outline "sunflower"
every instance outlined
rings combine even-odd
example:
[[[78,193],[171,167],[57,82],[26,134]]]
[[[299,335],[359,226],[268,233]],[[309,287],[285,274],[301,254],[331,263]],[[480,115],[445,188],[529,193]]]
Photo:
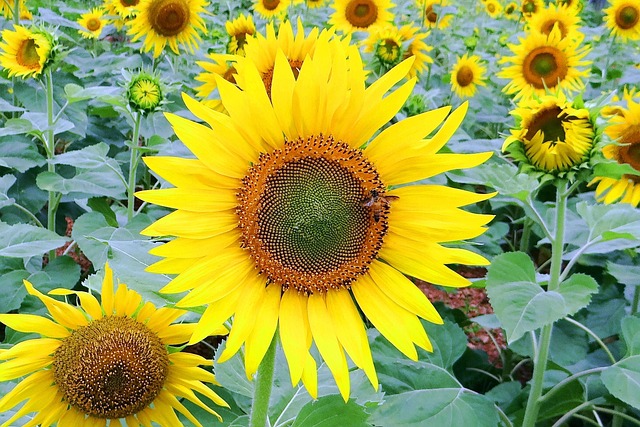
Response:
[[[518,20],[520,15],[520,11],[518,7],[517,3],[513,2],[506,4],[503,11],[503,15],[508,19],[513,20]]]
[[[335,0],[333,5],[334,11],[329,20],[328,24],[335,27],[344,33],[349,33],[359,31],[366,31],[374,26],[392,22],[395,17],[389,9],[395,6],[390,0]]]
[[[500,3],[496,0],[487,0],[485,3],[485,9],[488,15],[493,18],[495,19],[499,16],[503,9]]]
[[[93,8],[90,12],[82,14],[81,16],[76,22],[84,29],[77,32],[84,38],[93,38],[95,39],[99,37],[106,23],[104,16],[105,12],[104,9],[98,8]]]
[[[287,0],[253,0],[253,10],[265,19],[280,18],[285,15],[288,8],[290,2]]]
[[[105,0],[103,7],[112,18],[114,26],[118,31],[122,29],[126,23],[130,21],[135,17],[140,0]]]
[[[427,54],[434,48],[431,46],[426,44],[425,39],[429,36],[430,32],[422,32],[421,28],[410,25],[404,25],[399,29],[399,33],[402,39],[408,41],[403,57],[403,59],[413,58],[413,63],[408,72],[408,77],[415,77],[426,71],[428,63],[433,63],[433,59]]]
[[[327,0],[305,0],[305,3],[308,8],[312,8],[313,9],[323,7],[327,2]]]
[[[235,84],[235,78],[236,70],[233,64],[234,64],[237,57],[236,55],[212,53],[208,54],[209,61],[196,61],[196,64],[203,68],[205,70],[199,74],[194,79],[203,83],[203,84],[196,88],[198,97],[207,98],[213,93],[217,86],[216,76],[220,76],[230,82]]]
[[[135,111],[148,114],[160,108],[164,101],[165,95],[165,90],[158,75],[153,73],[142,70],[137,73],[130,76],[126,88],[126,98],[131,109]]]
[[[230,39],[227,45],[227,52],[233,54],[244,55],[244,45],[246,44],[247,38],[253,37],[256,33],[256,28],[251,15],[245,15],[241,14],[239,17],[231,21],[226,22],[225,27]]]
[[[180,412],[197,426],[202,426],[178,399],[184,398],[219,418],[218,414],[201,401],[194,390],[222,406],[229,406],[203,382],[216,383],[214,375],[199,366],[212,364],[200,356],[168,350],[167,346],[186,343],[195,328],[195,324],[170,324],[186,311],[166,307],[157,309],[149,302],[143,303],[141,295],[120,283],[114,293],[113,273],[106,265],[100,303],[91,293],[57,289],[50,291],[51,295],[74,295],[79,299],[81,307],[75,307],[40,293],[28,281],[24,281],[28,293],[41,300],[48,310],[52,319],[29,314],[0,314],[0,322],[17,331],[40,334],[41,338],[24,341],[0,354],[0,380],[7,381],[26,376],[21,382],[0,400],[0,411],[7,411],[23,401],[27,401],[3,426],[8,426],[26,414],[36,413],[24,426],[49,426],[56,423],[60,426],[102,426],[120,424],[119,419],[125,419],[128,426],[143,424],[181,425],[175,412]],[[225,327],[216,326],[216,333],[226,333]]]
[[[525,18],[529,18],[534,15],[544,7],[544,0],[522,0],[520,8],[521,13]]]
[[[14,10],[15,4],[15,0],[0,0],[0,12],[5,18],[9,20],[13,19]],[[26,10],[30,17],[31,14],[26,7],[25,2],[27,0],[19,0],[20,19],[31,19],[31,17],[28,18],[22,17]]]
[[[640,39],[640,3],[633,0],[610,0],[610,7],[603,10],[605,14],[604,20],[612,35],[620,37],[623,41],[630,40],[636,40]]]
[[[519,124],[516,128],[511,130],[511,135],[505,141],[502,151],[509,149],[516,159],[545,173],[560,174],[584,165],[593,149],[596,136],[596,132],[588,109],[575,107],[560,91],[557,95],[547,95],[537,98],[523,101],[511,114],[517,117]]]
[[[512,44],[508,45],[516,57],[504,57],[498,62],[503,63],[513,63],[498,73],[498,77],[512,80],[502,90],[508,94],[516,94],[515,99],[526,98],[536,95],[540,96],[546,93],[547,89],[554,91],[559,88],[565,91],[578,91],[585,87],[581,77],[588,77],[588,70],[580,70],[576,67],[589,66],[591,61],[582,60],[588,53],[588,47],[578,48],[577,44],[569,38],[562,38],[559,27],[555,26],[549,35],[533,32],[524,39],[520,38],[518,45]]]
[[[141,0],[139,6],[139,12],[131,22],[128,34],[132,35],[134,42],[144,36],[143,51],[149,51],[153,49],[154,58],[158,57],[167,44],[175,54],[179,54],[178,45],[185,46],[193,53],[194,48],[201,39],[197,31],[206,31],[204,22],[200,14],[206,12],[205,7],[209,4],[204,0]]]
[[[556,5],[559,7],[564,7],[572,9],[576,11],[576,12],[580,12],[583,8],[584,7],[583,0],[556,0]]]
[[[580,26],[580,18],[576,9],[565,7],[560,7],[550,4],[547,8],[543,8],[528,21],[528,26],[529,30],[539,32],[549,36],[554,26],[559,27],[561,38],[569,37],[579,43],[582,41],[583,37],[579,30]]]
[[[603,153],[605,158],[615,160],[620,164],[627,164],[640,173],[640,103],[632,96],[626,97],[628,108],[623,108],[620,113],[612,117],[609,126],[605,128],[605,133],[617,143],[604,146]],[[608,204],[618,202],[630,204],[636,208],[640,203],[640,175],[626,174],[619,179],[607,177],[597,177],[591,181],[589,185],[598,183],[595,192],[596,199]]]
[[[369,33],[369,37],[363,41],[363,51],[373,53],[375,58],[382,64],[389,67],[397,64],[403,59],[404,51],[404,41],[398,29],[395,25],[387,24],[375,28]]]
[[[421,9],[424,25],[428,28],[447,28],[450,24],[452,17],[451,15],[442,15],[441,9],[449,5],[449,0],[416,0],[416,5]]]
[[[51,34],[44,30],[35,27],[29,28],[18,25],[14,25],[14,31],[6,29],[2,31],[2,43],[0,43],[0,65],[4,68],[8,70],[9,76],[17,76],[25,78],[39,76],[43,71],[53,60],[55,49],[55,39]]]
[[[147,166],[177,187],[136,193],[141,200],[177,209],[142,231],[144,235],[174,235],[176,239],[152,251],[164,259],[149,267],[149,271],[179,274],[161,292],[170,293],[190,291],[177,303],[177,307],[207,306],[192,339],[209,335],[211,326],[233,316],[233,325],[219,362],[229,360],[244,343],[245,373],[250,377],[255,373],[277,329],[295,386],[301,379],[313,397],[317,395],[317,364],[308,350],[314,341],[345,399],[349,396],[349,372],[345,351],[377,389],[378,382],[360,310],[383,335],[409,358],[417,359],[416,347],[433,349],[418,317],[440,324],[442,320],[427,298],[403,273],[446,286],[466,286],[470,282],[448,268],[444,264],[487,264],[485,258],[464,249],[443,247],[440,243],[469,239],[483,233],[492,216],[470,213],[459,208],[492,197],[436,185],[411,185],[399,187],[451,169],[472,167],[485,161],[491,154],[438,154],[462,121],[467,103],[449,115],[449,106],[423,113],[391,125],[371,139],[399,110],[414,88],[415,78],[385,96],[408,72],[412,60],[403,61],[368,87],[358,48],[319,37],[312,56],[308,56],[296,75],[282,52],[276,56],[270,100],[256,63],[245,61],[243,89],[218,78],[218,87],[228,115],[216,113],[185,95],[184,100],[190,111],[210,126],[202,125],[172,114],[166,114],[177,135],[198,158],[146,157]],[[424,140],[443,121],[438,133]]]
[[[451,82],[452,90],[461,98],[474,97],[478,86],[485,86],[484,80],[486,71],[486,67],[480,63],[480,57],[476,55],[469,56],[466,54],[461,57],[459,57],[451,72]]]
[[[26,6],[24,2],[21,2],[20,7],[20,20],[32,20],[33,16],[31,12]]]

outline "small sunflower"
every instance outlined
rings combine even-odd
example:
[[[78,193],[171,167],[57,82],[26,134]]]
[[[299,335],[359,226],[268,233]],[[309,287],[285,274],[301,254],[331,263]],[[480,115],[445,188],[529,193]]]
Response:
[[[253,10],[265,19],[281,18],[285,15],[289,5],[291,1],[287,0],[253,0]]]
[[[583,0],[556,0],[555,4],[559,7],[564,7],[575,10],[576,12],[580,12],[584,7]]]
[[[126,89],[126,96],[128,103],[132,110],[148,114],[149,113],[159,109],[165,98],[165,91],[159,77],[156,75],[145,71],[141,71],[130,77]]]
[[[52,34],[45,30],[36,27],[28,28],[18,25],[14,25],[14,31],[6,29],[2,31],[2,41],[0,44],[0,65],[4,68],[8,70],[9,76],[16,76],[24,78],[39,76],[48,65],[53,62],[56,42]]]
[[[394,18],[393,14],[389,9],[395,6],[390,0],[335,0],[333,5],[334,11],[329,20],[328,24],[334,26],[340,31],[344,33],[350,33],[360,31],[366,31],[375,26],[392,22]]]
[[[580,18],[576,9],[561,6],[561,7],[551,4],[547,8],[543,8],[528,21],[528,30],[540,32],[548,36],[556,25],[560,32],[561,38],[568,37],[578,43],[582,41],[583,37],[579,30],[580,26]]]
[[[256,29],[252,15],[243,15],[242,13],[239,17],[231,21],[226,22],[225,27],[230,39],[227,45],[227,52],[230,54],[244,55],[244,45],[246,44],[247,38],[253,37],[256,33]]]
[[[505,57],[500,60],[500,64],[513,63],[498,73],[498,77],[512,80],[502,90],[508,94],[516,94],[514,99],[528,98],[534,95],[542,96],[549,90],[554,91],[558,88],[565,91],[578,91],[585,87],[582,78],[588,76],[588,70],[581,70],[577,67],[589,66],[590,62],[583,59],[588,53],[588,47],[579,48],[577,44],[569,38],[562,38],[559,27],[555,26],[549,35],[533,32],[523,39],[519,39],[519,44],[508,44],[515,57]]]
[[[207,56],[210,61],[196,61],[196,64],[205,70],[196,76],[195,80],[204,83],[196,88],[198,97],[205,99],[209,97],[213,93],[217,86],[216,76],[220,76],[226,80],[234,84],[236,83],[235,78],[236,70],[234,65],[237,55],[211,53]]]
[[[387,24],[375,28],[369,33],[369,37],[363,41],[363,51],[373,53],[374,57],[383,65],[389,67],[396,65],[403,59],[405,49],[403,45],[405,41],[400,33],[398,28],[395,25]]]
[[[198,31],[206,31],[204,22],[200,14],[206,13],[205,7],[209,4],[204,0],[141,0],[138,6],[139,12],[131,22],[128,34],[133,35],[132,42],[144,37],[143,50],[148,51],[153,50],[154,58],[159,56],[167,44],[175,54],[179,54],[178,45],[185,46],[192,52],[201,39]]]
[[[520,16],[520,10],[517,3],[512,1],[505,5],[503,12],[503,14],[507,19],[514,20],[518,20]]]
[[[428,28],[447,28],[450,24],[452,17],[449,13],[444,15],[441,13],[441,9],[449,5],[449,0],[415,0],[418,7],[422,12],[424,26]]]
[[[516,128],[511,130],[511,135],[505,141],[501,151],[508,151],[526,167],[531,167],[544,173],[555,175],[560,175],[572,169],[576,170],[586,164],[594,147],[596,136],[596,131],[590,117],[589,109],[577,107],[567,100],[561,92],[556,95],[546,95],[539,98],[522,101],[519,105],[511,114],[517,118],[518,124]]]
[[[119,419],[125,419],[128,426],[141,425],[150,426],[153,421],[161,425],[181,425],[175,411],[179,412],[197,426],[202,425],[178,399],[183,398],[220,418],[218,414],[196,396],[196,391],[220,406],[229,406],[204,383],[216,383],[214,375],[199,366],[212,365],[210,361],[194,354],[169,351],[168,346],[182,344],[189,340],[196,324],[171,324],[186,311],[166,307],[158,309],[148,302],[144,303],[140,295],[123,284],[119,284],[115,293],[112,272],[106,265],[100,303],[92,294],[61,289],[51,290],[50,295],[74,295],[79,299],[81,307],[76,307],[40,293],[28,281],[24,281],[28,293],[40,299],[47,308],[52,319],[29,314],[0,314],[0,322],[17,331],[38,334],[42,337],[21,342],[0,354],[0,381],[12,380],[25,376],[16,387],[0,399],[0,413],[8,410],[27,400],[2,426],[5,427],[27,414],[34,414],[24,426],[48,427],[56,423],[61,426],[92,426],[121,425]],[[225,327],[215,326],[216,333],[226,333]]]
[[[604,131],[615,143],[603,147],[604,158],[616,160],[620,164],[627,164],[640,173],[640,103],[630,95],[627,99],[627,108],[623,108],[620,113],[613,116],[609,125]],[[607,177],[597,177],[591,181],[589,185],[597,183],[595,194],[596,199],[607,204],[618,202],[630,204],[636,208],[640,203],[640,175],[626,174],[619,179]]]
[[[84,38],[92,38],[96,39],[99,38],[102,31],[107,22],[104,18],[105,11],[101,8],[95,8],[87,13],[81,15],[77,22],[84,29],[77,32]]]
[[[544,0],[522,0],[520,7],[520,11],[525,18],[530,18],[541,10],[544,6]]]
[[[487,0],[485,3],[485,9],[488,15],[494,19],[498,17],[503,10],[503,9],[499,1],[495,0]]]
[[[603,10],[605,14],[604,20],[612,35],[620,37],[623,41],[630,40],[640,40],[640,2],[633,0],[610,0],[610,7]]]
[[[189,292],[177,304],[178,308],[208,305],[193,336],[195,340],[210,333],[210,326],[233,316],[232,328],[219,362],[224,363],[243,346],[246,375],[253,376],[277,330],[294,385],[302,380],[312,396],[317,396],[317,365],[309,350],[313,342],[332,373],[345,401],[350,393],[349,371],[345,351],[377,389],[378,382],[360,310],[389,341],[410,358],[417,359],[416,347],[433,350],[419,317],[441,325],[442,320],[428,299],[404,274],[447,286],[466,286],[470,282],[448,268],[444,264],[487,264],[485,258],[464,249],[443,247],[441,243],[469,239],[483,233],[492,216],[472,213],[459,208],[492,197],[437,185],[404,185],[453,169],[472,167],[487,160],[491,154],[442,154],[441,149],[465,117],[466,104],[451,113],[449,106],[419,114],[378,131],[394,117],[414,88],[414,79],[385,96],[407,73],[412,60],[403,61],[367,88],[365,71],[357,48],[319,38],[312,56],[308,56],[297,75],[281,52],[276,58],[270,100],[256,64],[246,61],[242,90],[218,77],[218,88],[228,115],[217,113],[185,95],[186,107],[209,126],[167,113],[176,133],[197,158],[146,157],[148,167],[178,187],[138,192],[136,196],[145,201],[177,209],[142,231],[146,235],[174,235],[176,239],[152,251],[165,259],[149,267],[149,272],[172,272],[178,275],[161,291],[166,293]],[[442,123],[440,130],[426,139]]]
[[[319,8],[320,8],[326,5],[327,1],[328,0],[305,0],[305,3],[307,7],[312,9]]]
[[[110,14],[116,15],[125,20],[132,18],[136,15],[141,0],[105,0],[104,7]]]
[[[413,58],[413,63],[408,72],[408,77],[417,77],[425,71],[427,70],[427,64],[433,63],[433,59],[427,54],[434,48],[425,42],[425,39],[429,36],[429,32],[423,32],[422,28],[409,25],[405,25],[399,28],[399,33],[403,40],[408,41],[408,43],[404,52],[403,59]]]
[[[461,57],[459,57],[451,72],[451,82],[452,90],[461,98],[468,98],[474,96],[478,86],[485,86],[484,80],[486,72],[486,67],[480,61],[480,57],[476,55],[469,56],[466,54]]]

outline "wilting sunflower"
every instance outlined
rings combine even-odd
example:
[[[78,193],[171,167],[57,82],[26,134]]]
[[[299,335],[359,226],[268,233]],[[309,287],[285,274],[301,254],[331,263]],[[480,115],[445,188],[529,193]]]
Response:
[[[615,160],[620,164],[627,164],[640,173],[640,103],[631,96],[627,98],[627,108],[621,110],[620,114],[613,116],[609,126],[605,128],[605,133],[617,143],[604,146],[603,153],[606,158]],[[608,204],[618,202],[630,204],[636,207],[640,204],[640,175],[626,174],[619,179],[607,177],[597,177],[591,181],[589,185],[598,183],[595,192],[596,199]]]
[[[375,28],[369,33],[369,37],[363,41],[363,51],[373,53],[374,57],[382,64],[388,67],[398,64],[403,58],[405,49],[403,45],[405,41],[402,37],[398,29],[395,25],[387,24]]]
[[[348,33],[359,31],[366,31],[374,26],[392,22],[394,18],[393,14],[389,9],[395,5],[389,0],[335,0],[332,7],[335,9],[329,20],[328,24],[336,27],[339,32]]]
[[[515,99],[528,98],[534,95],[543,96],[549,90],[554,92],[558,89],[566,91],[578,91],[585,87],[582,78],[588,76],[588,70],[581,70],[577,67],[589,66],[591,62],[583,59],[588,53],[588,47],[578,47],[578,44],[569,38],[562,39],[560,29],[555,26],[549,35],[535,32],[530,33],[526,38],[519,38],[519,44],[508,44],[515,57],[505,57],[500,60],[500,64],[513,63],[498,73],[498,77],[512,80],[502,90],[508,94],[515,94]]]
[[[539,32],[549,36],[554,26],[559,27],[561,38],[569,38],[579,43],[584,38],[583,34],[579,31],[580,25],[580,18],[576,9],[565,7],[561,7],[551,4],[547,8],[543,8],[528,21],[528,26],[529,30]]]
[[[520,11],[518,7],[517,3],[513,2],[506,4],[503,11],[503,15],[508,19],[513,20],[518,20],[520,16]]]
[[[466,54],[461,57],[459,57],[451,72],[451,82],[452,90],[461,98],[474,97],[478,86],[485,86],[484,80],[486,72],[486,67],[480,61],[480,57],[476,55],[469,56]]]
[[[253,10],[265,19],[270,19],[277,18],[281,17],[285,15],[289,5],[290,4],[290,0],[253,0]]]
[[[149,51],[153,49],[153,57],[158,57],[167,44],[175,54],[179,54],[178,44],[185,46],[192,52],[197,46],[197,42],[201,40],[197,30],[206,31],[204,22],[200,14],[206,13],[205,7],[209,4],[204,0],[141,0],[138,7],[139,11],[135,18],[130,23],[131,27],[128,31],[134,42],[144,36],[143,51]]]
[[[45,30],[34,27],[28,28],[19,25],[15,25],[13,30],[6,29],[2,31],[2,41],[0,44],[0,65],[4,68],[8,70],[9,76],[16,76],[24,78],[39,76],[48,65],[53,62],[55,50],[55,40],[53,36]]]
[[[77,32],[84,38],[99,38],[102,31],[107,22],[104,18],[105,11],[101,8],[93,8],[92,10],[81,15],[77,22],[84,29]]]
[[[225,27],[230,39],[227,45],[227,52],[233,54],[244,55],[244,45],[246,44],[247,38],[253,37],[256,33],[256,28],[251,15],[245,15],[241,14],[239,17],[231,21],[226,22]]]
[[[415,0],[418,7],[422,12],[424,26],[428,28],[447,28],[450,24],[452,17],[449,13],[444,15],[441,13],[443,8],[449,5],[449,0]]]
[[[640,39],[640,3],[633,0],[610,0],[610,7],[603,10],[605,14],[604,20],[612,35],[620,37],[623,41],[630,40],[636,40]]]
[[[498,17],[502,11],[503,9],[499,1],[495,0],[487,0],[484,5],[485,5],[485,9],[488,15],[494,19]]]
[[[405,25],[399,28],[399,33],[403,40],[408,41],[403,57],[403,59],[413,58],[413,63],[408,72],[408,77],[417,77],[428,69],[426,64],[433,63],[433,59],[427,54],[434,48],[431,46],[426,44],[425,39],[429,36],[430,32],[424,32],[422,28],[409,25]]]
[[[516,109],[510,113],[517,118],[517,127],[511,130],[511,135],[505,141],[502,150],[510,152],[525,167],[531,166],[540,171],[556,175],[585,166],[594,147],[596,136],[596,132],[588,109],[575,106],[560,92],[556,95],[546,95],[539,98],[522,101]]]
[[[530,18],[541,10],[544,6],[544,0],[522,0],[520,7],[520,11],[525,18]]]
[[[150,426],[153,421],[161,425],[182,425],[175,412],[179,412],[197,426],[202,426],[178,399],[184,398],[219,418],[218,414],[196,396],[196,391],[221,406],[229,406],[203,382],[216,383],[214,375],[199,366],[212,365],[210,361],[194,354],[169,351],[168,346],[182,344],[188,341],[196,324],[171,324],[186,311],[170,308],[157,308],[149,302],[143,303],[141,295],[119,283],[115,293],[112,271],[105,265],[105,275],[102,287],[101,304],[91,293],[57,289],[50,291],[51,295],[74,295],[79,299],[81,307],[75,307],[40,293],[28,281],[24,282],[28,293],[40,299],[47,308],[52,319],[29,314],[0,314],[0,322],[17,331],[40,334],[41,338],[24,341],[0,354],[0,380],[7,381],[27,376],[0,400],[0,411],[4,412],[27,400],[2,426],[8,426],[24,415],[34,413],[25,426],[97,426],[120,425],[119,419],[125,419],[128,426],[139,425]],[[225,327],[216,326],[216,333],[226,333]]]
[[[403,61],[368,87],[358,48],[320,39],[296,75],[282,52],[276,56],[270,100],[256,64],[246,61],[242,89],[218,77],[218,88],[228,115],[216,113],[185,95],[184,100],[190,111],[212,127],[167,113],[176,134],[198,158],[147,157],[147,166],[177,187],[136,193],[141,200],[178,209],[142,231],[146,235],[177,236],[174,240],[152,251],[165,259],[149,267],[149,271],[179,274],[161,292],[170,293],[189,291],[177,307],[207,306],[192,339],[210,334],[210,326],[233,316],[233,325],[219,362],[226,361],[244,345],[245,371],[250,378],[256,371],[277,329],[295,386],[301,379],[313,397],[317,394],[317,366],[309,351],[313,341],[332,373],[343,397],[349,397],[349,371],[344,351],[364,371],[375,388],[378,382],[360,311],[395,346],[414,361],[417,357],[415,345],[431,351],[432,347],[418,317],[442,324],[440,316],[425,296],[404,274],[446,286],[466,286],[470,282],[448,268],[444,264],[487,264],[484,258],[461,248],[446,248],[441,243],[468,239],[480,235],[492,216],[470,213],[459,208],[492,197],[437,185],[411,185],[399,187],[454,168],[468,168],[484,162],[491,154],[439,154],[440,150],[460,124],[467,109],[466,103],[448,116],[449,106],[423,113],[391,125],[373,137],[399,110],[414,88],[415,78],[385,96],[407,73],[412,60]],[[439,124],[443,125],[435,135],[428,137]]]

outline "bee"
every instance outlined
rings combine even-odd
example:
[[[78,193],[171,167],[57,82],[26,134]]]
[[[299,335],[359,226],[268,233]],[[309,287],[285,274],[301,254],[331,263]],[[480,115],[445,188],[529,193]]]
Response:
[[[363,201],[361,206],[366,207],[370,207],[375,222],[379,222],[380,219],[384,211],[390,207],[390,201],[395,200],[399,198],[399,196],[391,195],[382,195],[376,190],[371,190],[370,197]]]

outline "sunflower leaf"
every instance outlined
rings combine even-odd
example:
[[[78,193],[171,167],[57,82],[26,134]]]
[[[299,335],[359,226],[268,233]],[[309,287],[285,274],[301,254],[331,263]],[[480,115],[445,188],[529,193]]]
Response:
[[[365,427],[371,425],[365,421],[368,416],[362,406],[358,405],[355,401],[351,399],[345,404],[344,400],[338,395],[329,395],[310,402],[301,409],[291,427],[327,427],[339,425],[358,427]]]
[[[24,258],[43,255],[44,253],[62,246],[68,239],[53,232],[42,228],[27,224],[21,224],[9,225],[0,221],[0,256]]]
[[[631,405],[636,409],[640,409],[640,355],[635,355],[624,359],[609,367],[602,373],[601,378],[604,384],[611,393],[617,398]]]
[[[630,316],[623,319],[621,323],[622,333],[623,338],[627,348],[626,356],[636,356],[640,355],[640,317],[632,317]]]

